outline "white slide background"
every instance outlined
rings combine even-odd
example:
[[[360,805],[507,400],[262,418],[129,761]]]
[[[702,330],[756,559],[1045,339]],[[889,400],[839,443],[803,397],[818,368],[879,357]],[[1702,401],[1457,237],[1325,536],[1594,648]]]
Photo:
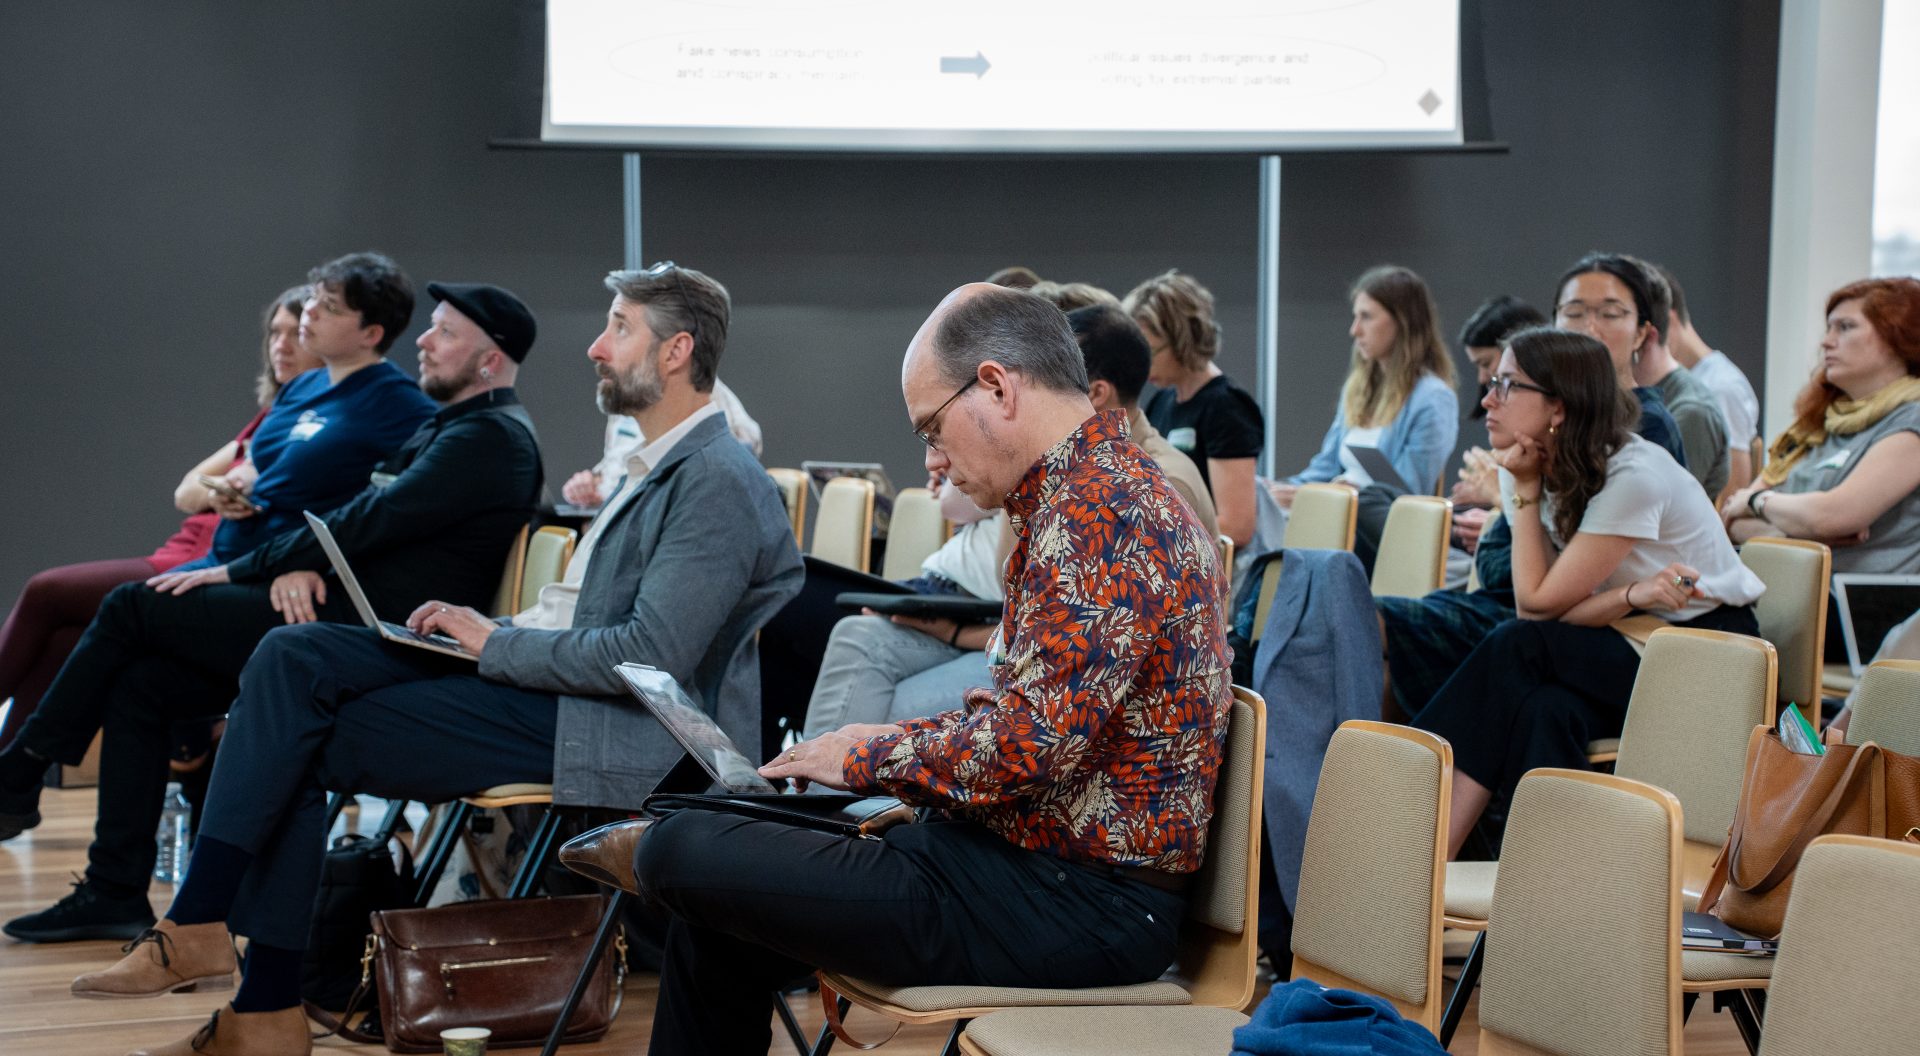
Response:
[[[953,4],[892,0],[549,0],[546,138],[680,145],[917,148],[1166,149],[1360,143],[1458,143],[1458,4],[1453,0],[1165,0],[990,0]]]

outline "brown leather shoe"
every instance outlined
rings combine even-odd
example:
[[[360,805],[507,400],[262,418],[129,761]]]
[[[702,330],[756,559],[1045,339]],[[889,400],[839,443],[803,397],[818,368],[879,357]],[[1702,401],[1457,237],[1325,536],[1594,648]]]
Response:
[[[635,850],[641,838],[657,819],[639,818],[608,824],[586,832],[568,841],[558,851],[557,859],[571,871],[606,885],[619,888],[633,894],[639,894],[634,868]]]
[[[164,918],[121,948],[125,955],[118,963],[101,971],[85,974],[72,981],[72,995],[85,998],[132,998],[198,990],[218,990],[231,988],[236,962],[232,941],[224,922],[182,926]]]
[[[305,1015],[299,1007],[259,1013],[238,1013],[229,1005],[214,1013],[207,1023],[188,1038],[161,1046],[137,1050],[129,1056],[311,1056],[312,1046]]]

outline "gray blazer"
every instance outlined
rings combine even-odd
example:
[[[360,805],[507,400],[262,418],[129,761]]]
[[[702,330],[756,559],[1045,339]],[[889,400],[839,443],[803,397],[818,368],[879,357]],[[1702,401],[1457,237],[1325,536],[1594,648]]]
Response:
[[[559,694],[554,764],[554,801],[569,805],[634,808],[681,756],[681,748],[629,694],[612,668],[623,661],[641,662],[669,673],[742,747],[760,744],[760,701],[756,633],[801,587],[804,573],[786,512],[774,484],[749,452],[729,435],[724,417],[716,415],[696,425],[638,485],[639,490],[603,529],[583,578],[571,630],[504,627],[490,637],[480,659],[480,675],[509,684]]]
[[[1284,568],[1254,660],[1253,685],[1267,702],[1267,758],[1264,793],[1264,830],[1277,878],[1289,909],[1297,904],[1298,882],[1309,816],[1328,744],[1337,726],[1350,719],[1379,719],[1383,687],[1382,646],[1368,577],[1357,558],[1349,551],[1286,549],[1280,557]]]

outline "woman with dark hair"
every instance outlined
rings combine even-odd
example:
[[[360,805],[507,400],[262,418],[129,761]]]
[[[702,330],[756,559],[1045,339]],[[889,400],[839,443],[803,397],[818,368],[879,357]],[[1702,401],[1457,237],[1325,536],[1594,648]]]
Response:
[[[1820,365],[1795,402],[1795,421],[1773,441],[1765,468],[1752,484],[1730,496],[1720,511],[1736,544],[1758,536],[1786,536],[1822,540],[1833,546],[1832,566],[1835,573],[1908,573],[1920,571],[1920,425],[1920,281],[1909,277],[1857,281],[1833,292],[1828,299]],[[1845,662],[1844,644],[1831,609],[1827,639],[1829,662]]]
[[[102,560],[47,569],[30,579],[0,631],[0,701],[13,700],[0,727],[0,749],[5,747],[36,708],[43,693],[108,594],[116,586],[162,573],[207,553],[220,518],[213,505],[214,494],[199,480],[203,476],[247,477],[246,446],[281,386],[297,374],[321,365],[298,341],[299,319],[307,287],[290,288],[268,304],[263,315],[263,369],[255,388],[259,409],[243,431],[186,473],[173,495],[176,507],[188,515],[174,535],[147,557]]]
[[[1556,289],[1554,325],[1589,335],[1606,346],[1620,387],[1637,399],[1641,409],[1637,434],[1664,449],[1684,468],[1688,464],[1678,426],[1666,408],[1659,389],[1638,386],[1632,371],[1644,349],[1667,324],[1656,315],[1660,308],[1645,270],[1635,260],[1620,254],[1588,253],[1565,272]]]
[[[1143,408],[1147,419],[1169,444],[1193,460],[1214,501],[1219,530],[1243,551],[1253,538],[1256,525],[1255,465],[1264,443],[1264,420],[1255,398],[1232,382],[1214,362],[1221,341],[1211,292],[1190,276],[1169,270],[1138,285],[1123,298],[1123,310],[1140,326],[1151,351],[1149,380],[1159,389]]]
[[[1640,411],[1622,390],[1607,348],[1593,337],[1536,327],[1512,336],[1483,402],[1500,469],[1501,500],[1512,531],[1511,572],[1517,618],[1499,624],[1411,723],[1449,738],[1455,753],[1450,845],[1455,853],[1493,796],[1508,797],[1522,774],[1539,766],[1584,767],[1590,740],[1618,735],[1639,662],[1634,643],[1659,620],[1637,620],[1616,630],[1616,621],[1648,615],[1679,625],[1756,635],[1752,605],[1765,587],[1739,560],[1702,489],[1675,461],[1629,430]]]

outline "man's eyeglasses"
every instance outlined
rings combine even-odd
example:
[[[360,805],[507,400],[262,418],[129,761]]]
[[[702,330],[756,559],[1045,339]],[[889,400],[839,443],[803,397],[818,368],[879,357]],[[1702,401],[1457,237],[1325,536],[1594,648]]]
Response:
[[[1508,374],[1494,377],[1489,383],[1488,390],[1497,403],[1504,406],[1510,401],[1513,390],[1518,389],[1534,392],[1549,398],[1557,398],[1555,393],[1543,387],[1518,380]]]
[[[914,427],[914,434],[927,448],[939,450],[939,430],[935,427],[935,423],[952,403],[977,383],[979,379],[977,374],[958,389],[934,411]]]
[[[673,260],[662,260],[644,269],[641,273],[649,279],[657,279],[671,272],[676,282],[676,287],[690,322],[689,332],[696,345],[698,341],[698,316],[685,287],[681,268]]]

